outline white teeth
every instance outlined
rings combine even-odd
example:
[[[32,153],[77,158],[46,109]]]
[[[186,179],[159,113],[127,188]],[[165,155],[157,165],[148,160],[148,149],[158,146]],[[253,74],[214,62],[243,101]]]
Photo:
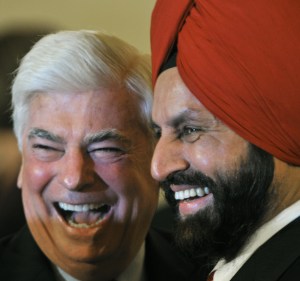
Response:
[[[205,194],[209,194],[210,192],[209,188],[207,187],[205,187],[204,190]]]
[[[205,188],[198,187],[200,188],[194,188],[186,190],[179,191],[175,192],[175,199],[178,200],[182,200],[190,198],[197,196],[202,197],[210,193],[210,191],[208,187],[203,187]]]
[[[197,188],[196,192],[197,194],[197,196],[202,197],[204,196],[204,192],[202,188]]]
[[[91,210],[97,209],[105,205],[103,204],[86,204],[76,205],[68,204],[63,202],[59,202],[58,204],[60,208],[66,211],[84,212]]]
[[[189,190],[185,190],[184,193],[184,198],[186,198],[190,197]]]
[[[58,202],[59,207],[64,210],[66,211],[79,212],[87,212],[93,210],[95,210],[104,206],[108,206],[105,204],[100,203],[98,204],[70,204],[62,202]],[[101,222],[105,216],[109,209],[107,211],[103,210],[103,214],[99,213],[99,217],[97,221],[93,223],[89,224],[85,223],[77,223],[71,215],[66,215],[65,218],[69,225],[76,228],[91,228],[96,226],[101,223]]]
[[[197,191],[195,189],[191,189],[189,193],[190,197],[195,197],[197,195]]]

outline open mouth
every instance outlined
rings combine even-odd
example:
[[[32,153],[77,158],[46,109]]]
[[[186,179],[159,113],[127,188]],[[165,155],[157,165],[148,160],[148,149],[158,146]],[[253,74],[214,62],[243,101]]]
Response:
[[[203,197],[209,194],[210,194],[210,189],[207,187],[203,187],[205,188],[197,187],[199,188],[194,188],[178,191],[177,190],[174,194],[176,200],[194,200],[194,199]]]
[[[109,212],[111,210],[111,206],[106,204],[68,204],[63,202],[59,202],[55,204],[55,206],[59,213],[70,226],[77,228],[89,228],[96,227],[105,217]]]

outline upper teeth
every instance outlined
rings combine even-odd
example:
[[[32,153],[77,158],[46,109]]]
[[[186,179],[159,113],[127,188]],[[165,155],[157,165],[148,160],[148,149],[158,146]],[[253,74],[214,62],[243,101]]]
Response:
[[[203,187],[205,188],[198,187],[200,188],[193,188],[186,190],[179,191],[175,192],[175,199],[177,200],[181,200],[188,199],[188,198],[197,196],[202,197],[206,194],[209,194],[210,192],[209,188],[207,187]]]
[[[58,204],[60,208],[66,211],[87,212],[85,211],[93,210],[97,209],[104,205],[105,204],[82,204],[78,205],[68,204],[63,202],[59,202]]]

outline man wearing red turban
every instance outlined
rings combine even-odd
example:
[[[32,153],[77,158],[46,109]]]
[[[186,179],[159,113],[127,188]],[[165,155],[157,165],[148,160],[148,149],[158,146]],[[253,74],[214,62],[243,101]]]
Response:
[[[177,240],[179,248],[195,261],[207,255],[215,266],[214,281],[241,280],[278,280],[282,281],[297,280],[300,275],[300,66],[300,0],[253,0],[249,1],[231,0],[158,0],[152,14],[151,35],[154,93],[153,124],[158,140],[152,161],[152,175],[163,186],[168,201],[178,213]]]

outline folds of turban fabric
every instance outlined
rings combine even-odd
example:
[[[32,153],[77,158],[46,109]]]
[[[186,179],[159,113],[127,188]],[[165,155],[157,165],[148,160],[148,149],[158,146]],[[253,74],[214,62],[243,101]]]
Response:
[[[152,64],[153,70],[153,83],[155,83],[161,67],[176,43],[177,45],[177,58],[176,62],[180,75],[187,86],[207,109],[245,139],[263,149],[278,158],[288,163],[300,165],[300,0],[253,0],[249,1],[233,0],[182,0],[178,1],[170,0],[158,0],[152,14],[151,33]]]

